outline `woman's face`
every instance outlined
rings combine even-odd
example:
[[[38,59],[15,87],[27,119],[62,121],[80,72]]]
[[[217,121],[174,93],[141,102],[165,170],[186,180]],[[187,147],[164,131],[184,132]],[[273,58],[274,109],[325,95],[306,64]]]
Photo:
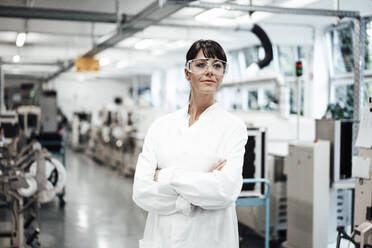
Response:
[[[207,70],[203,73],[196,73],[188,71],[185,67],[185,76],[188,81],[190,81],[192,89],[195,92],[203,94],[213,94],[218,90],[223,79],[223,75],[217,74],[215,72],[212,65],[210,60],[208,66]],[[199,51],[194,59],[203,59],[207,58],[204,55],[202,50],[199,50]]]

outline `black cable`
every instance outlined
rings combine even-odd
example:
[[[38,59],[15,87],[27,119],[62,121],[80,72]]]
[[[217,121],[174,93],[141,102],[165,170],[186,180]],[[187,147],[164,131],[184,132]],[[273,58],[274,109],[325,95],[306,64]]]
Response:
[[[265,57],[257,62],[256,62],[260,69],[261,68],[262,68],[270,64],[270,63],[273,59],[273,53],[272,44],[269,38],[266,33],[261,27],[256,24],[254,24],[252,30],[251,30],[257,37],[260,41],[265,51]]]

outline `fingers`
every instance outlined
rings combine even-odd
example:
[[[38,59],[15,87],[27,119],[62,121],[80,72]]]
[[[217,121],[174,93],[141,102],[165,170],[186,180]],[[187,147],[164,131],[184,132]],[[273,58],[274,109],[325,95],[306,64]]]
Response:
[[[216,169],[222,164],[223,160],[220,161],[214,165],[213,166],[209,171],[210,172],[211,172]]]
[[[226,160],[224,160],[217,166],[216,170],[220,170],[219,171],[225,166],[226,162]]]
[[[213,168],[209,171],[212,172],[215,170],[219,170],[219,171],[224,167],[226,163],[226,159],[224,160],[219,161],[215,166],[214,164]]]
[[[158,181],[158,174],[160,170],[158,167],[155,171],[154,177],[154,181]]]

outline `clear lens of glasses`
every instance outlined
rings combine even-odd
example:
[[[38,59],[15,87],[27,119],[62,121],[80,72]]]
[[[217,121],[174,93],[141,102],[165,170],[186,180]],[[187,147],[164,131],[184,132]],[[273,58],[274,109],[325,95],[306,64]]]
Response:
[[[203,74],[208,71],[208,68],[211,68],[212,72],[217,75],[224,75],[227,71],[227,64],[225,61],[217,59],[212,59],[206,58],[204,59],[197,59],[189,60],[186,65],[187,70],[193,73],[198,74]]]

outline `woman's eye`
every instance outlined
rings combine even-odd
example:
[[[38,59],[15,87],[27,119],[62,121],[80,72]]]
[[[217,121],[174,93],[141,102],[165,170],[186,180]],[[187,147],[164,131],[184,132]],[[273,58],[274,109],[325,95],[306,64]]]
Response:
[[[215,67],[213,68],[220,69],[223,67],[222,63],[216,63],[213,65]]]
[[[196,66],[202,68],[206,66],[206,63],[197,63]]]

